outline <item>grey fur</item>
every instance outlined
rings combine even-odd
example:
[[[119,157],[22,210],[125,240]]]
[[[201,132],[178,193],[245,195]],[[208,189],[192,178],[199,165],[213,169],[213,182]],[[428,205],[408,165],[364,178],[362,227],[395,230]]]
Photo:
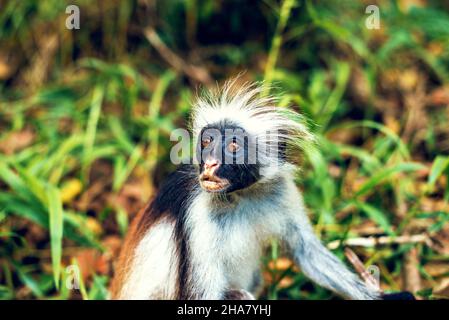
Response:
[[[299,238],[297,243],[293,244],[292,251],[296,263],[300,266],[301,270],[305,275],[318,284],[346,298],[358,300],[367,300],[378,299],[379,293],[369,288],[352,272],[333,254],[320,242],[309,227],[304,225],[294,228]]]
[[[274,179],[254,185],[247,189],[225,197],[210,196],[206,209],[207,215],[219,231],[215,243],[219,244],[219,248],[214,248],[213,244],[206,243],[214,257],[207,259],[223,266],[222,270],[227,281],[223,293],[228,289],[235,290],[243,289],[250,291],[257,296],[254,285],[254,274],[259,271],[259,264],[248,260],[259,259],[264,245],[274,237],[282,241],[290,251],[292,256],[306,276],[320,285],[346,298],[353,299],[377,299],[380,293],[367,286],[321,243],[314,233],[302,203],[302,198],[294,183],[292,174],[287,171]],[[191,254],[195,254],[194,247]]]

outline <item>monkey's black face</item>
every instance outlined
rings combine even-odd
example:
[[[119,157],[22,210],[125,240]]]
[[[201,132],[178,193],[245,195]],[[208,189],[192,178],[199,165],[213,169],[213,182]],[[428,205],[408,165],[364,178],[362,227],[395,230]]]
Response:
[[[253,184],[260,178],[258,161],[256,155],[257,153],[256,142],[244,129],[230,123],[226,122],[209,126],[202,129],[198,140],[197,153],[200,170],[199,180],[202,188],[209,192],[220,192],[227,193],[246,188]]]

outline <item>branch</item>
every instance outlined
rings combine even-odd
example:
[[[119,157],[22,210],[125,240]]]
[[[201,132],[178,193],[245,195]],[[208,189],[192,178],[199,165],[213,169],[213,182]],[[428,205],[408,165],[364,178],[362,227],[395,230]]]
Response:
[[[357,247],[375,247],[379,245],[397,244],[420,243],[424,243],[429,244],[431,241],[427,234],[418,234],[416,235],[405,235],[394,237],[389,236],[375,237],[369,237],[367,238],[363,237],[353,238],[347,239],[343,241],[343,245]],[[327,247],[332,250],[338,248],[342,244],[342,240],[336,240],[328,243]]]
[[[189,64],[180,57],[169,48],[167,46],[152,27],[148,27],[144,29],[144,34],[146,38],[150,43],[158,52],[165,61],[174,68],[177,72],[181,72],[198,82],[199,82],[209,87],[213,82],[212,78],[209,73],[205,68]]]
[[[378,279],[374,278],[374,276],[366,269],[361,261],[358,257],[351,249],[347,248],[345,248],[345,255],[350,262],[353,266],[354,268],[359,274],[364,281],[365,281],[366,285],[377,290],[381,291],[380,288],[380,284],[378,283]]]

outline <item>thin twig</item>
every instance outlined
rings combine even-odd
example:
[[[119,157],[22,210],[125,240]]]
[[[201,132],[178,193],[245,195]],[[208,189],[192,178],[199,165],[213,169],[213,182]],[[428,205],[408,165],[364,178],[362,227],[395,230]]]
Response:
[[[356,254],[350,249],[349,248],[345,248],[345,255],[350,262],[353,266],[356,271],[360,274],[361,278],[365,281],[366,285],[379,290],[380,287],[377,279],[371,274],[370,274]]]
[[[424,243],[429,244],[431,239],[425,234],[418,234],[416,235],[405,235],[394,237],[389,236],[375,237],[365,237],[353,238],[347,239],[343,241],[343,245],[357,247],[374,247],[379,245],[398,244],[420,243]],[[332,250],[338,248],[341,244],[341,240],[336,240],[328,243],[327,247]]]
[[[193,65],[186,62],[169,48],[167,46],[161,39],[155,30],[151,27],[144,28],[144,34],[146,38],[150,43],[158,52],[165,61],[173,67],[176,71],[181,72],[198,82],[199,82],[209,87],[213,82],[212,78],[209,73],[205,68]]]
[[[420,265],[418,249],[414,247],[409,251],[405,253],[404,257],[403,270],[403,290],[408,291],[414,293],[421,289],[421,280],[420,273],[418,267]]]

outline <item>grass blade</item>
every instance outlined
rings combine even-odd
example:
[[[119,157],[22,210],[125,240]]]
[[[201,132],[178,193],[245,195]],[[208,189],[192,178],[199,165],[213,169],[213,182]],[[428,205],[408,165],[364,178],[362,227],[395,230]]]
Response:
[[[427,183],[429,187],[429,188],[433,188],[436,182],[436,181],[448,167],[449,165],[449,157],[443,156],[437,156],[434,161],[431,168]]]
[[[56,288],[59,289],[59,282],[61,270],[62,247],[63,227],[63,210],[61,198],[60,193],[58,189],[54,187],[49,187],[47,191],[48,205],[50,220],[50,239],[52,262],[54,280]]]
[[[160,109],[162,104],[162,100],[169,85],[176,78],[176,74],[170,70],[165,72],[159,81],[150,101],[148,109],[148,118],[152,121],[152,125],[149,129],[148,138],[151,143],[148,153],[149,165],[151,171],[154,167],[158,158],[159,138],[159,129],[157,125],[155,125],[159,116]]]
[[[411,172],[423,169],[425,166],[421,164],[415,163],[410,163],[404,162],[406,163],[400,163],[394,166],[381,169],[373,176],[369,180],[363,184],[355,194],[355,197],[359,197],[366,194],[374,188],[385,180],[391,177],[397,173],[404,172]]]
[[[391,224],[384,213],[379,209],[367,203],[355,202],[355,206],[368,215],[370,219],[371,219],[375,222],[389,235],[396,235],[391,227]]]
[[[292,8],[295,6],[296,2],[295,0],[285,0],[282,4],[280,12],[279,18],[274,37],[273,38],[269,54],[267,63],[265,67],[264,78],[266,86],[262,95],[265,96],[269,94],[270,86],[273,80],[276,64],[280,50],[282,42],[282,34],[287,24]]]
[[[90,112],[85,135],[84,140],[83,171],[82,169],[83,177],[83,181],[86,181],[87,175],[87,168],[89,164],[89,159],[92,159],[91,153],[93,152],[98,123],[100,116],[101,109],[104,93],[104,88],[98,84],[94,89]]]

